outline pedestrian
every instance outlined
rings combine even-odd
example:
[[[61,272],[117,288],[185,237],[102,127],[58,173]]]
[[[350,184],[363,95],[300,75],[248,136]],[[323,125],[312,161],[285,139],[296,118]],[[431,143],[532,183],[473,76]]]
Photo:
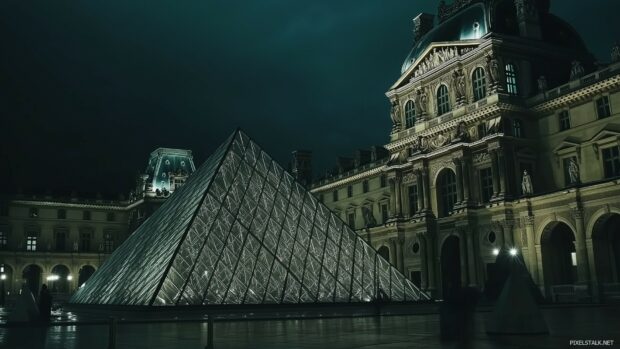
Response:
[[[41,320],[45,322],[49,322],[51,314],[52,298],[47,286],[43,284],[40,292],[39,301],[39,309]]]

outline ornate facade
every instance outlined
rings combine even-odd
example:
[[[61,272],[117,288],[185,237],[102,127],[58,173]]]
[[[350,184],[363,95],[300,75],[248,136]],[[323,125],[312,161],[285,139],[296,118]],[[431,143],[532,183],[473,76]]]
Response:
[[[62,301],[87,280],[122,242],[153,212],[160,206],[175,189],[183,184],[189,175],[195,171],[192,154],[187,150],[159,148],[151,154],[145,174],[138,177],[136,188],[130,193],[129,198],[111,201],[102,199],[88,200],[76,197],[66,198],[47,196],[26,198],[22,195],[8,200],[0,200],[0,288],[5,296],[11,300],[25,282],[36,293],[43,283],[48,284],[56,300]]]
[[[392,130],[388,144],[389,158],[315,183],[311,190],[353,227],[396,266],[425,290],[439,298],[451,287],[470,286],[482,289],[496,271],[495,256],[499,249],[506,248],[522,255],[534,280],[550,300],[607,300],[620,294],[620,82],[620,65],[617,47],[612,50],[612,62],[604,65],[596,64],[580,38],[570,26],[549,12],[549,2],[542,0],[495,0],[491,1],[455,1],[452,5],[439,4],[439,25],[428,26],[429,13],[418,16],[414,32],[417,39],[402,68],[402,74],[386,94],[392,105]]]

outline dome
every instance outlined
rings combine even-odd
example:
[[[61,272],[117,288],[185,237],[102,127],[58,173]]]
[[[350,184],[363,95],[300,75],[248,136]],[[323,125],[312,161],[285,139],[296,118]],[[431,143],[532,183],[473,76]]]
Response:
[[[414,46],[407,57],[401,69],[401,74],[405,72],[419,57],[432,42],[442,42],[478,39],[488,33],[489,27],[487,20],[486,10],[483,4],[477,3],[461,11],[424,35]]]

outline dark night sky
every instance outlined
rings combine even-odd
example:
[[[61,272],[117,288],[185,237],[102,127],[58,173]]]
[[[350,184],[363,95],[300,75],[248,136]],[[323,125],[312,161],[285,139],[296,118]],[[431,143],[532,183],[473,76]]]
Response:
[[[2,192],[42,190],[117,193],[128,191],[135,175],[144,170],[149,152],[160,146],[193,149],[197,166],[239,125],[284,165],[293,149],[308,148],[314,151],[315,169],[324,169],[335,163],[335,155],[350,155],[354,149],[388,142],[389,104],[384,94],[399,75],[400,67],[412,44],[412,18],[422,11],[435,13],[437,0],[358,0],[318,1],[281,0],[241,1],[31,1],[7,0],[0,2],[0,179]],[[554,1],[552,11],[572,24],[581,33],[590,49],[601,61],[608,61],[610,45],[620,37],[618,18],[620,2],[612,0]]]

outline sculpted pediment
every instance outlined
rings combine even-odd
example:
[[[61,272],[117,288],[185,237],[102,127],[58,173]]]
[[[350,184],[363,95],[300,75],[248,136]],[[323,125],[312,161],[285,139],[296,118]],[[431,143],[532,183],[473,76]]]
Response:
[[[478,46],[478,42],[474,40],[470,40],[457,43],[453,42],[447,43],[435,43],[429,46],[414,62],[392,87],[392,89],[403,86],[411,80],[441,66],[445,63],[455,60],[461,56],[473,50]]]

